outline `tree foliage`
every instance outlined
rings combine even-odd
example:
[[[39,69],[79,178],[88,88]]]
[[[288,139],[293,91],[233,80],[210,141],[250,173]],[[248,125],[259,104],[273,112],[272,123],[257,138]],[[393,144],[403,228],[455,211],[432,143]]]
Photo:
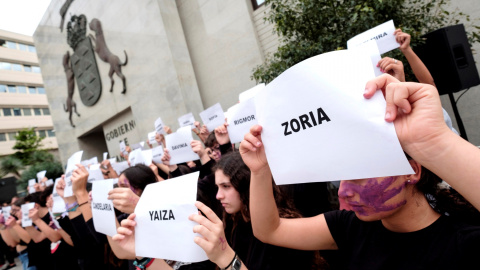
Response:
[[[270,11],[264,19],[274,25],[274,30],[280,38],[281,44],[276,52],[272,55],[267,56],[265,63],[256,67],[253,71],[252,78],[259,82],[268,83],[290,67],[306,59],[323,53],[346,48],[347,40],[367,30],[392,19],[396,27],[411,35],[411,44],[412,48],[422,43],[421,35],[446,26],[463,23],[467,29],[467,34],[470,44],[480,42],[480,27],[474,24],[468,15],[458,10],[451,12],[446,10],[450,1],[445,0],[309,0],[266,0],[264,4],[270,6]],[[385,55],[401,60],[405,66],[406,80],[414,80],[414,77],[403,54],[398,50],[393,50]]]
[[[22,172],[20,180],[16,182],[23,190],[27,187],[29,179],[37,179],[36,174],[41,171],[45,170],[47,171],[45,177],[49,178],[54,180],[59,177],[63,174],[63,168],[61,162],[52,161],[54,162],[48,161],[44,161],[46,162],[37,163],[29,167],[29,168]],[[46,153],[50,155],[52,154]]]
[[[24,165],[28,165],[33,164],[33,160],[31,160],[32,154],[38,151],[41,146],[42,137],[37,137],[34,128],[28,128],[19,131],[16,137],[16,142],[12,149],[17,150],[15,154],[14,154],[17,158],[21,160]]]

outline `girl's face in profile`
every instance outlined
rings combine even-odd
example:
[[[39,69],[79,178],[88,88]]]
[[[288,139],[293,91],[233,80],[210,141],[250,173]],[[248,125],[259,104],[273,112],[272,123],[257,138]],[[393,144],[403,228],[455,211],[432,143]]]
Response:
[[[230,181],[230,177],[225,175],[222,170],[216,170],[215,175],[215,182],[218,188],[218,191],[216,197],[221,203],[227,213],[234,214],[240,211],[243,204],[241,201],[239,192],[234,188]]]
[[[366,221],[370,221],[379,220],[388,217],[406,203],[406,180],[404,176],[393,176],[389,177],[384,177],[355,180],[342,180],[339,187],[338,195],[345,209],[354,211],[359,219]]]

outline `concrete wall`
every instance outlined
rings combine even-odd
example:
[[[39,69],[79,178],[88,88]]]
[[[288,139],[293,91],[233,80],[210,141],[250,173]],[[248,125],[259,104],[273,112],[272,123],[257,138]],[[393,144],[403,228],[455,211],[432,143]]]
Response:
[[[252,16],[252,8],[250,0],[176,0],[198,84],[204,107],[208,108],[219,101],[225,111],[238,102],[238,94],[256,85],[255,81],[250,79],[253,68],[263,62],[263,53],[258,39],[257,32]]]
[[[68,46],[66,29],[62,33],[59,29],[61,18],[58,12],[65,1],[53,0],[40,23],[34,35],[34,40],[36,45],[58,141],[62,161],[65,163],[69,156],[80,149],[85,150],[83,157],[88,158],[99,153],[85,148],[85,139],[79,139],[102,130],[105,123],[122,120],[121,111],[130,110],[136,122],[136,133],[141,134],[143,140],[147,140],[147,133],[154,130],[154,120],[159,117],[174,130],[178,127],[177,117],[189,112],[197,114],[203,110],[200,96],[175,1],[142,0],[133,2],[126,0],[116,1],[74,1],[68,11],[65,20],[65,27],[71,15],[85,14],[89,23],[95,17],[102,22],[104,34],[108,48],[114,54],[118,55],[123,63],[125,58],[123,50],[128,54],[128,64],[121,69],[127,80],[127,94],[121,94],[122,88],[121,80],[114,74],[115,85],[112,93],[110,92],[109,65],[97,57],[97,64],[102,82],[102,94],[98,102],[90,107],[83,106],[76,87],[74,97],[80,117],[72,116],[76,127],[71,127],[67,115],[63,109],[67,94],[67,82],[62,63],[62,56],[68,51],[73,55],[73,50]],[[119,155],[118,141],[128,138],[129,144],[137,143],[140,137],[136,136],[129,138],[130,134],[124,134],[116,138],[117,143],[107,145],[111,156]],[[87,35],[96,33],[87,28]]]

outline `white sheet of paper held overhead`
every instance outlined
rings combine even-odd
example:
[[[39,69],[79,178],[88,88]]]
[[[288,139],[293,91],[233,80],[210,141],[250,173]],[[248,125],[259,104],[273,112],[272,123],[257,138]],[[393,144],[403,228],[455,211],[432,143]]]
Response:
[[[30,202],[32,203],[29,203],[21,205],[22,217],[22,227],[28,227],[33,225],[33,223],[31,219],[29,217],[29,211],[34,208],[35,204],[36,203]]]
[[[4,217],[5,221],[10,217],[11,207],[12,206],[6,206],[2,207],[2,213]]]
[[[162,182],[147,185],[135,209],[136,219],[137,224],[135,232],[135,247],[137,256],[157,258],[186,262],[197,262],[207,260],[207,256],[201,247],[194,243],[194,237],[198,235],[193,232],[193,227],[198,224],[188,219],[191,214],[197,214],[198,211],[194,204],[197,196],[197,186],[199,171]]]
[[[214,131],[215,128],[221,125],[225,122],[225,119],[224,112],[220,104],[221,103],[216,103],[216,104],[210,107],[203,111],[199,114],[203,122],[207,127],[208,131],[210,132]]]
[[[235,105],[228,109],[228,113],[229,117],[227,119],[228,124],[227,128],[231,143],[237,143],[242,141],[246,133],[248,133],[251,127],[257,124],[255,105],[254,99],[250,98],[243,101]]]
[[[156,143],[155,137],[156,133],[156,131],[151,131],[153,132],[149,132],[147,136],[148,138],[149,144],[152,145],[155,143]]]
[[[347,48],[350,49],[358,46],[362,44],[371,40],[375,40],[377,44],[380,54],[383,54],[399,47],[400,45],[396,41],[394,34],[395,28],[393,20],[391,20],[386,22],[368,30],[360,34],[359,34],[347,41]]]
[[[113,205],[112,200],[107,199],[109,191],[113,189],[113,179],[108,179],[100,181],[96,181],[92,183],[92,204],[91,202],[93,222],[96,231],[104,234],[109,236],[113,236],[117,233],[115,220],[116,218]]]
[[[37,181],[40,182],[45,176],[47,171],[46,170],[42,170],[44,171],[41,171],[36,174],[37,178]]]
[[[127,161],[121,161],[123,162],[118,162],[111,164],[112,168],[114,169],[118,176],[119,175],[126,169],[130,167],[129,166]]]
[[[53,203],[52,212],[55,213],[62,213],[66,211],[66,205],[64,199],[60,197],[56,190],[57,185],[61,178],[57,178],[55,181],[54,187],[52,193]]]
[[[164,124],[161,118],[162,117],[157,118],[154,124],[155,129],[158,134],[165,134],[164,127],[163,129],[164,125]]]
[[[352,50],[331,52],[310,58],[288,69],[273,81],[262,91],[258,93],[255,99],[258,122],[263,128],[262,137],[267,157],[276,184],[285,184],[342,180],[409,174],[413,172],[403,152],[396,135],[393,123],[388,123],[384,120],[385,108],[385,100],[380,90],[370,99],[365,99],[363,95],[366,82],[374,77],[369,56]]]
[[[162,164],[162,159],[161,161],[164,152],[163,149],[163,148],[161,145],[153,148],[152,149],[152,161],[158,164]]]
[[[104,180],[104,176],[100,168],[89,168],[91,169],[87,169],[89,173],[88,180],[86,181],[90,182],[102,180]]]
[[[195,124],[195,119],[192,113],[188,113],[178,118],[179,125],[180,127],[189,126],[193,129],[194,127],[195,129],[194,122]]]
[[[191,141],[193,140],[191,128],[188,126],[177,129],[177,132],[169,134],[165,137],[166,143],[166,147],[168,150],[171,157],[170,164],[177,164],[194,160],[198,160],[199,156],[192,150],[191,145]]]
[[[370,56],[371,61],[375,74],[375,76],[379,76],[383,74],[385,74],[380,71],[380,67],[377,66],[378,63],[382,58],[379,51],[377,44],[375,40],[370,40],[356,47],[352,48],[352,50],[359,50],[364,53]]]
[[[76,164],[80,164],[83,153],[83,151],[79,151],[75,153],[68,159],[67,164],[65,176],[65,183],[64,196],[65,198],[73,196],[72,184],[71,177],[73,171],[77,168]]]

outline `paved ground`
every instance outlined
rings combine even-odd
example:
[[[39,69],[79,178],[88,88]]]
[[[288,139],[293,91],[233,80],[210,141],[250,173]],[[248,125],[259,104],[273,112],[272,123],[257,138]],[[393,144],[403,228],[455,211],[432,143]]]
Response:
[[[11,268],[11,270],[22,270],[23,268],[21,263],[18,257],[16,257],[15,259],[16,265],[16,267],[15,268]],[[3,269],[7,266],[5,265],[1,268],[0,269]]]

